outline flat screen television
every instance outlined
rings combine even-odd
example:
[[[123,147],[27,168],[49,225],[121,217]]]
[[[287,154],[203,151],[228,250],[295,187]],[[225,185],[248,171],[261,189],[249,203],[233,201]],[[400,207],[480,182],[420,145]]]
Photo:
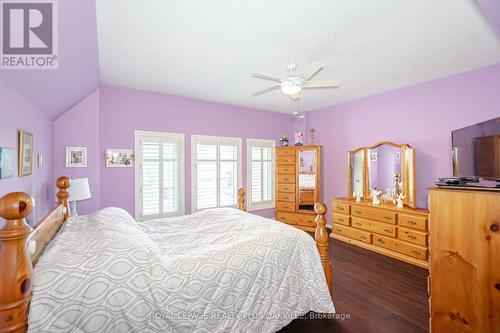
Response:
[[[453,173],[455,177],[478,177],[495,180],[500,180],[500,117],[493,119],[470,126],[452,131],[452,145]]]

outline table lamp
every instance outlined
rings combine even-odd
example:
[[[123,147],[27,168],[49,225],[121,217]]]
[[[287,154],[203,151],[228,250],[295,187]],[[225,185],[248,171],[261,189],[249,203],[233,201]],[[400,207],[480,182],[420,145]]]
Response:
[[[88,178],[72,178],[70,186],[68,190],[69,194],[69,199],[70,204],[71,216],[78,216],[77,211],[76,202],[91,199],[91,194],[89,185]]]

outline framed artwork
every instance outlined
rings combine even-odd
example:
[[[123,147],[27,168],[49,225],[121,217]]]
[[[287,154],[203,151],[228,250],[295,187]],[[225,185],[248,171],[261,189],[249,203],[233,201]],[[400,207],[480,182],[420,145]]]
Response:
[[[304,142],[304,136],[302,132],[295,132],[295,146],[302,146]]]
[[[85,147],[66,147],[66,167],[71,168],[78,168],[87,167],[87,148]]]
[[[129,149],[107,149],[105,156],[106,163],[106,167],[113,167],[124,168],[131,167],[134,159],[133,150]]]
[[[33,134],[28,132],[24,130],[20,130],[19,135],[19,176],[24,176],[32,174],[33,160]]]
[[[0,146],[0,179],[3,179],[13,177],[14,154],[12,148],[1,148]]]

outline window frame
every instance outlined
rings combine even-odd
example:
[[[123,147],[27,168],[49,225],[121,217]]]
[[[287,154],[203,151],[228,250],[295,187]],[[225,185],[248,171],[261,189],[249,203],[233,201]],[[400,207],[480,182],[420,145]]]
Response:
[[[134,191],[135,203],[135,219],[139,222],[160,218],[185,215],[185,135],[181,133],[158,132],[135,130],[135,136],[134,140],[135,144],[135,187]],[[163,139],[175,139],[179,141],[179,191],[178,195],[179,199],[179,209],[177,212],[164,214],[142,216],[142,157],[141,138],[145,137]],[[160,176],[160,183],[163,183],[163,178]],[[161,165],[163,166],[163,161],[161,161]]]
[[[276,178],[275,174],[276,170],[275,155],[276,140],[263,139],[247,138],[246,143],[247,155],[247,159],[246,163],[247,167],[247,193],[246,197],[247,211],[254,211],[267,209],[271,209],[275,208],[276,197],[275,184]],[[272,200],[262,203],[252,204],[252,179],[251,175],[252,169],[252,162],[251,149],[252,145],[257,145],[261,147],[268,147],[270,144],[272,147],[272,151],[271,160],[272,170],[271,174],[272,180],[271,184],[272,188]]]
[[[232,144],[236,144],[238,149],[237,160],[237,188],[242,187],[242,167],[243,163],[242,156],[242,138],[236,137],[213,136],[203,135],[191,135],[191,212],[194,213],[207,209],[220,208],[237,207],[237,200],[234,205],[224,206],[220,206],[220,195],[219,191],[220,181],[220,175],[219,171],[220,169],[219,146],[225,143]],[[196,182],[197,176],[196,169],[197,171],[197,158],[196,143],[198,142],[212,144],[217,144],[217,182],[218,190],[217,207],[197,209],[196,205],[197,199],[197,186]]]

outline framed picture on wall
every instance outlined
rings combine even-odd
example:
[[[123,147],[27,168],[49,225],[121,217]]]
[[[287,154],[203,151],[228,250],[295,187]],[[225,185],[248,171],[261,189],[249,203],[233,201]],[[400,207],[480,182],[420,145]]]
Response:
[[[134,159],[133,150],[129,149],[107,149],[105,156],[106,163],[106,167],[111,167],[124,168],[131,167]]]
[[[32,174],[33,150],[33,134],[21,129],[19,133],[19,176],[24,176]]]
[[[13,177],[14,162],[13,158],[14,158],[13,148],[1,148],[0,146],[0,179],[3,179]]]
[[[87,148],[85,147],[66,147],[66,167],[71,168],[78,168],[87,167]]]

